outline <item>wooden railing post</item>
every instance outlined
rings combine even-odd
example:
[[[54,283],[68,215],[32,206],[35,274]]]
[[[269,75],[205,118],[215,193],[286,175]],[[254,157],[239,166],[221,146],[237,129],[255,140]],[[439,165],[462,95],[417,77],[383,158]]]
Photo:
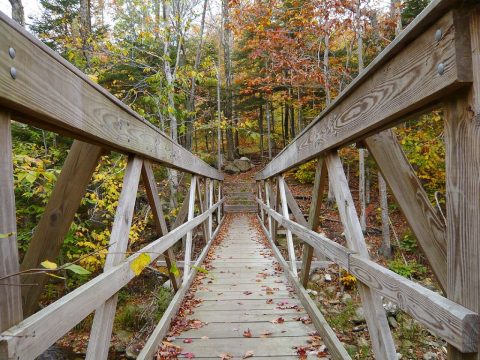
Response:
[[[298,273],[296,263],[295,249],[294,248],[293,239],[291,231],[287,227],[287,246],[290,262],[290,268],[296,277]],[[289,220],[289,213],[286,195],[285,188],[285,181],[283,176],[278,176],[277,181],[278,183],[279,195],[276,196],[280,196],[283,216]]]
[[[5,277],[19,272],[19,260],[16,240],[17,236],[13,174],[13,164],[10,114],[0,108],[0,216],[0,277]],[[12,276],[1,281],[0,290],[0,332],[7,329],[21,321],[23,317],[22,308],[20,280],[20,276]]]
[[[191,257],[192,249],[192,230],[187,232],[185,252],[184,266],[183,273],[183,282],[186,283],[190,270]],[[195,199],[196,195],[197,176],[193,175],[191,179],[189,196],[188,203],[188,211],[187,222],[192,220],[194,216]]]
[[[144,184],[153,215],[154,220],[156,227],[156,234],[161,237],[167,234],[168,230],[162,206],[162,203],[158,194],[158,190],[154,175],[152,166],[150,160],[144,160],[142,171],[142,180]],[[175,275],[171,270],[172,266],[175,262],[175,255],[171,246],[164,255],[168,271],[171,284],[175,292],[178,291],[178,283]]]
[[[52,193],[38,224],[35,229],[21,266],[21,271],[40,267],[40,263],[45,260],[54,260],[59,256],[63,242],[70,228],[77,211],[103,151],[101,147],[76,140],[73,143],[65,161]],[[28,316],[34,313],[38,308],[40,296],[49,277],[45,274],[22,276],[22,284],[36,284],[32,286],[22,286],[22,293],[25,315]]]
[[[446,173],[447,246],[447,294],[448,298],[480,314],[480,158],[480,9],[477,8],[466,14],[457,14],[456,28],[462,28],[462,24],[470,24],[470,30],[473,86],[465,92],[459,92],[458,96],[447,102],[445,112]],[[480,359],[480,352],[475,354],[463,354],[449,345],[448,359]]]
[[[266,205],[269,207],[271,207],[270,201],[271,195],[270,183],[267,179],[265,182],[265,189]],[[272,219],[269,213],[268,218],[268,231],[270,236],[273,240],[272,227]]]
[[[262,185],[262,181],[257,181],[258,194],[258,198],[263,202],[263,196]],[[258,207],[261,218],[262,224],[265,224],[265,220],[263,208],[259,205],[259,207]]]
[[[212,208],[214,201],[214,180],[212,179],[208,179],[209,185],[208,207],[206,208],[210,209]],[[214,215],[210,214],[208,219],[208,223],[209,239],[212,239],[213,229],[213,216]]]
[[[128,247],[129,235],[134,212],[137,191],[139,184],[143,161],[139,158],[130,156],[125,172],[122,190],[120,195],[111,233],[107,257],[105,262],[104,271],[107,271],[120,263],[124,260],[126,251]],[[88,346],[86,360],[100,360],[107,359],[109,350],[114,318],[116,309],[118,295],[116,293],[102,305],[96,309]]]
[[[325,157],[330,183],[333,188],[341,220],[344,227],[345,235],[349,248],[357,252],[369,260],[369,255],[359,220],[340,159],[336,153],[331,153]],[[376,359],[397,360],[396,351],[392,336],[383,306],[381,298],[375,291],[360,283],[358,287],[365,311],[365,315]]]

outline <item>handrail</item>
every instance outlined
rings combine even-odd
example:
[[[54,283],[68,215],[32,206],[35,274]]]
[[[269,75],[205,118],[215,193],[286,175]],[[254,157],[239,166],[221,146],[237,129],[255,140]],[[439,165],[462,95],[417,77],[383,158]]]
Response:
[[[14,120],[30,123],[41,128],[70,135],[75,138],[125,153],[133,153],[180,170],[218,180],[223,180],[223,175],[174,141],[99,85],[90,80],[87,76],[1,12],[0,13],[0,88],[0,106],[10,110]],[[9,47],[15,50],[15,56],[9,56]],[[10,74],[13,67],[16,72],[15,78]]]
[[[207,220],[210,215],[222,205],[225,199],[223,198],[205,212],[176,228],[167,234],[161,237],[127,258],[120,264],[101,274],[18,324],[0,334],[0,355],[7,359],[34,359],[87,316],[94,311],[136,276],[130,265],[143,254],[148,254],[150,263],[165,252],[190,231]]]
[[[468,24],[462,23],[451,10],[462,3],[454,0],[433,0],[422,13],[353,80],[348,87],[263,169],[256,176],[256,181],[270,178],[308,161],[328,150],[357,141],[368,135],[392,126],[406,116],[430,108],[432,104],[443,100],[444,96],[472,83],[471,56],[466,56],[470,49],[464,38],[468,35]],[[437,70],[442,63],[442,71]]]
[[[362,283],[374,289],[380,294],[398,304],[399,308],[409,314],[433,333],[443,338],[462,352],[476,352],[478,348],[478,338],[480,322],[480,315],[448,299],[433,291],[426,288],[387,269],[316,232],[309,229],[283,216],[257,198],[257,202],[265,212],[277,222],[324,255],[356,277]],[[271,237],[267,229],[263,227],[267,235]]]

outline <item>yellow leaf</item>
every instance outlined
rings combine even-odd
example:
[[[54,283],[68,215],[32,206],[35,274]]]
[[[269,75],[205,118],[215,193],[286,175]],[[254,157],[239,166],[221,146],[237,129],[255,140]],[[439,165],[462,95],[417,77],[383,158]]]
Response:
[[[151,259],[150,255],[146,253],[142,253],[135,260],[134,259],[130,265],[130,266],[133,271],[137,276],[150,264],[151,260]]]
[[[54,270],[58,268],[57,264],[48,260],[46,260],[41,263],[41,265],[45,268],[50,270]]]

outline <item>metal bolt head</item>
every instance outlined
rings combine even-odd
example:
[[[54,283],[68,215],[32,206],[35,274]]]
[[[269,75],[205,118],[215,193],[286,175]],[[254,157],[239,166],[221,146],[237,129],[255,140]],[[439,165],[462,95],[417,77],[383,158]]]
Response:
[[[10,70],[11,77],[14,79],[16,79],[17,75],[17,69],[15,67],[11,67]]]
[[[441,29],[438,29],[435,34],[435,40],[438,42],[442,39],[443,33]]]
[[[438,64],[437,69],[437,71],[439,75],[443,75],[445,71],[445,65],[443,63],[439,63],[441,64]]]
[[[13,47],[9,47],[8,51],[9,55],[12,58],[10,59],[14,59],[16,55],[16,52],[14,48]]]

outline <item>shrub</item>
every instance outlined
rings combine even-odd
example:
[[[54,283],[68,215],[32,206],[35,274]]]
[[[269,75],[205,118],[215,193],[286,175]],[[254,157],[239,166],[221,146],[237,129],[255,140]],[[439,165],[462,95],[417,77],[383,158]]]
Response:
[[[303,184],[311,184],[314,182],[317,160],[313,160],[311,161],[301,165],[295,173],[295,176],[294,174],[296,180]]]

